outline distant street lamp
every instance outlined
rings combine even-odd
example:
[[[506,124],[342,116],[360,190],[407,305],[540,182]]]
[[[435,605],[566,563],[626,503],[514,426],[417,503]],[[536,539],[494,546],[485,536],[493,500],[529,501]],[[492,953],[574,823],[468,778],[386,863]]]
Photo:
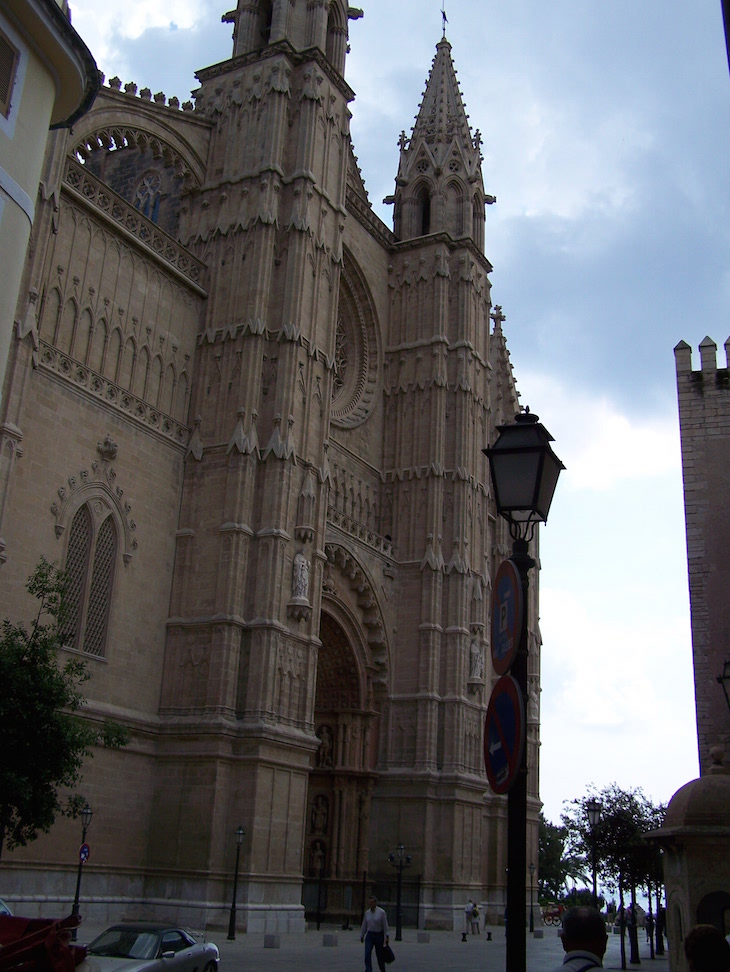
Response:
[[[396,854],[391,853],[388,858],[390,864],[396,868],[398,873],[397,880],[396,926],[396,930],[395,941],[402,941],[402,914],[401,910],[402,892],[402,874],[404,869],[412,863],[412,856],[405,854],[405,846],[400,842],[396,849]]]
[[[550,446],[553,437],[538,421],[538,416],[527,411],[515,416],[515,424],[498,426],[498,438],[491,448],[483,449],[489,460],[497,512],[508,521],[513,544],[512,561],[519,572],[524,609],[522,615],[518,650],[510,672],[521,691],[524,723],[524,700],[527,695],[528,622],[528,570],[536,565],[529,553],[529,546],[538,523],[546,521],[560,472],[565,468]],[[506,969],[510,972],[526,972],[526,877],[527,772],[526,749],[523,748],[518,772],[508,795],[508,809]]]
[[[730,710],[730,661],[726,660],[725,659],[722,673],[716,677],[716,681],[722,686],[728,707]]]
[[[529,929],[532,934],[534,931],[534,917],[533,908],[534,886],[534,877],[536,866],[533,862],[530,862],[529,868],[531,880],[530,895],[530,922]]]
[[[71,915],[78,916],[79,912],[80,891],[83,865],[89,857],[89,849],[86,843],[86,836],[93,814],[93,812],[88,803],[81,812],[82,826],[82,839],[79,851],[79,856],[75,894]],[[77,928],[72,929],[72,938],[76,941],[77,933]]]
[[[236,856],[233,891],[227,939],[231,941],[235,940],[236,936],[236,899],[241,847],[245,833],[244,828],[240,825],[235,832],[236,848]]]
[[[593,908],[597,908],[597,839],[596,830],[601,818],[602,808],[602,804],[593,797],[586,803],[586,811],[591,833],[592,859]]]

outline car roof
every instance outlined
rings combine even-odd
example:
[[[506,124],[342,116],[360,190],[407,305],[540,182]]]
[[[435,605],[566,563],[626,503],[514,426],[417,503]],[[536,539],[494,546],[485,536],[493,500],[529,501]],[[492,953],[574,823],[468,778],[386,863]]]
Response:
[[[187,929],[175,924],[150,921],[135,921],[131,922],[120,922],[109,926],[102,934],[109,931],[118,930],[158,931],[162,932],[171,930],[182,931],[191,934]]]

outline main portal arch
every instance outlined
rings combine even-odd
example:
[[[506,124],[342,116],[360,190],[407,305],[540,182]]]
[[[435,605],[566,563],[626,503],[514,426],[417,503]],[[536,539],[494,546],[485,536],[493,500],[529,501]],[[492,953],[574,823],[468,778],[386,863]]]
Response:
[[[346,921],[360,909],[359,883],[368,869],[370,807],[376,775],[378,713],[374,710],[366,663],[367,649],[354,621],[333,605],[329,611],[325,601],[320,620],[320,648],[318,661],[315,708],[315,730],[320,742],[310,778],[307,813],[304,904],[309,915],[319,914],[329,920]]]

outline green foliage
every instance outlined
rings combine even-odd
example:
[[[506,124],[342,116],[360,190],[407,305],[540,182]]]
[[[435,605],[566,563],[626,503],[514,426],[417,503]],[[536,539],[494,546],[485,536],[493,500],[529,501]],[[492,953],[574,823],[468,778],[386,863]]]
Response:
[[[571,802],[569,810],[562,815],[562,821],[568,832],[567,844],[572,850],[590,863],[593,837],[588,821],[587,804],[593,798],[597,798],[603,810],[595,832],[597,856],[597,868],[602,884],[608,889],[621,892],[625,888],[633,889],[660,880],[661,870],[658,848],[644,839],[644,834],[661,826],[666,808],[662,805],[654,805],[641,789],[623,790],[615,782],[597,793],[593,791]]]
[[[64,790],[75,790],[80,781],[83,764],[95,745],[122,746],[127,742],[126,729],[112,722],[96,726],[78,714],[86,703],[80,688],[90,677],[82,659],[71,658],[60,665],[58,653],[61,643],[59,632],[64,610],[65,577],[56,566],[42,559],[27,582],[27,590],[39,600],[38,612],[29,629],[3,620],[0,632],[0,776],[0,855],[5,844],[10,848],[26,844],[50,829],[57,815],[75,816],[86,802],[81,794],[63,795]]]
[[[553,824],[540,811],[538,834],[539,847],[538,892],[540,900],[544,902],[559,901],[565,897],[569,882],[585,878],[585,863],[582,857],[570,851],[567,846],[569,832],[567,827]]]

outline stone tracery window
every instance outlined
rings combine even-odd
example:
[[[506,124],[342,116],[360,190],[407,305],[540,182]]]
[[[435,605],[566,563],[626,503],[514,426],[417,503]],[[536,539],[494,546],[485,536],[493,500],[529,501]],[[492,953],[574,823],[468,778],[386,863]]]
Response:
[[[161,185],[162,181],[159,172],[149,169],[142,177],[136,186],[133,199],[133,205],[146,217],[156,223],[158,219],[161,196]]]
[[[117,528],[109,506],[100,498],[83,504],[75,514],[70,528],[65,570],[68,578],[67,597],[67,612],[63,620],[61,635],[64,644],[91,655],[101,656],[105,654],[109,614],[118,545]]]

